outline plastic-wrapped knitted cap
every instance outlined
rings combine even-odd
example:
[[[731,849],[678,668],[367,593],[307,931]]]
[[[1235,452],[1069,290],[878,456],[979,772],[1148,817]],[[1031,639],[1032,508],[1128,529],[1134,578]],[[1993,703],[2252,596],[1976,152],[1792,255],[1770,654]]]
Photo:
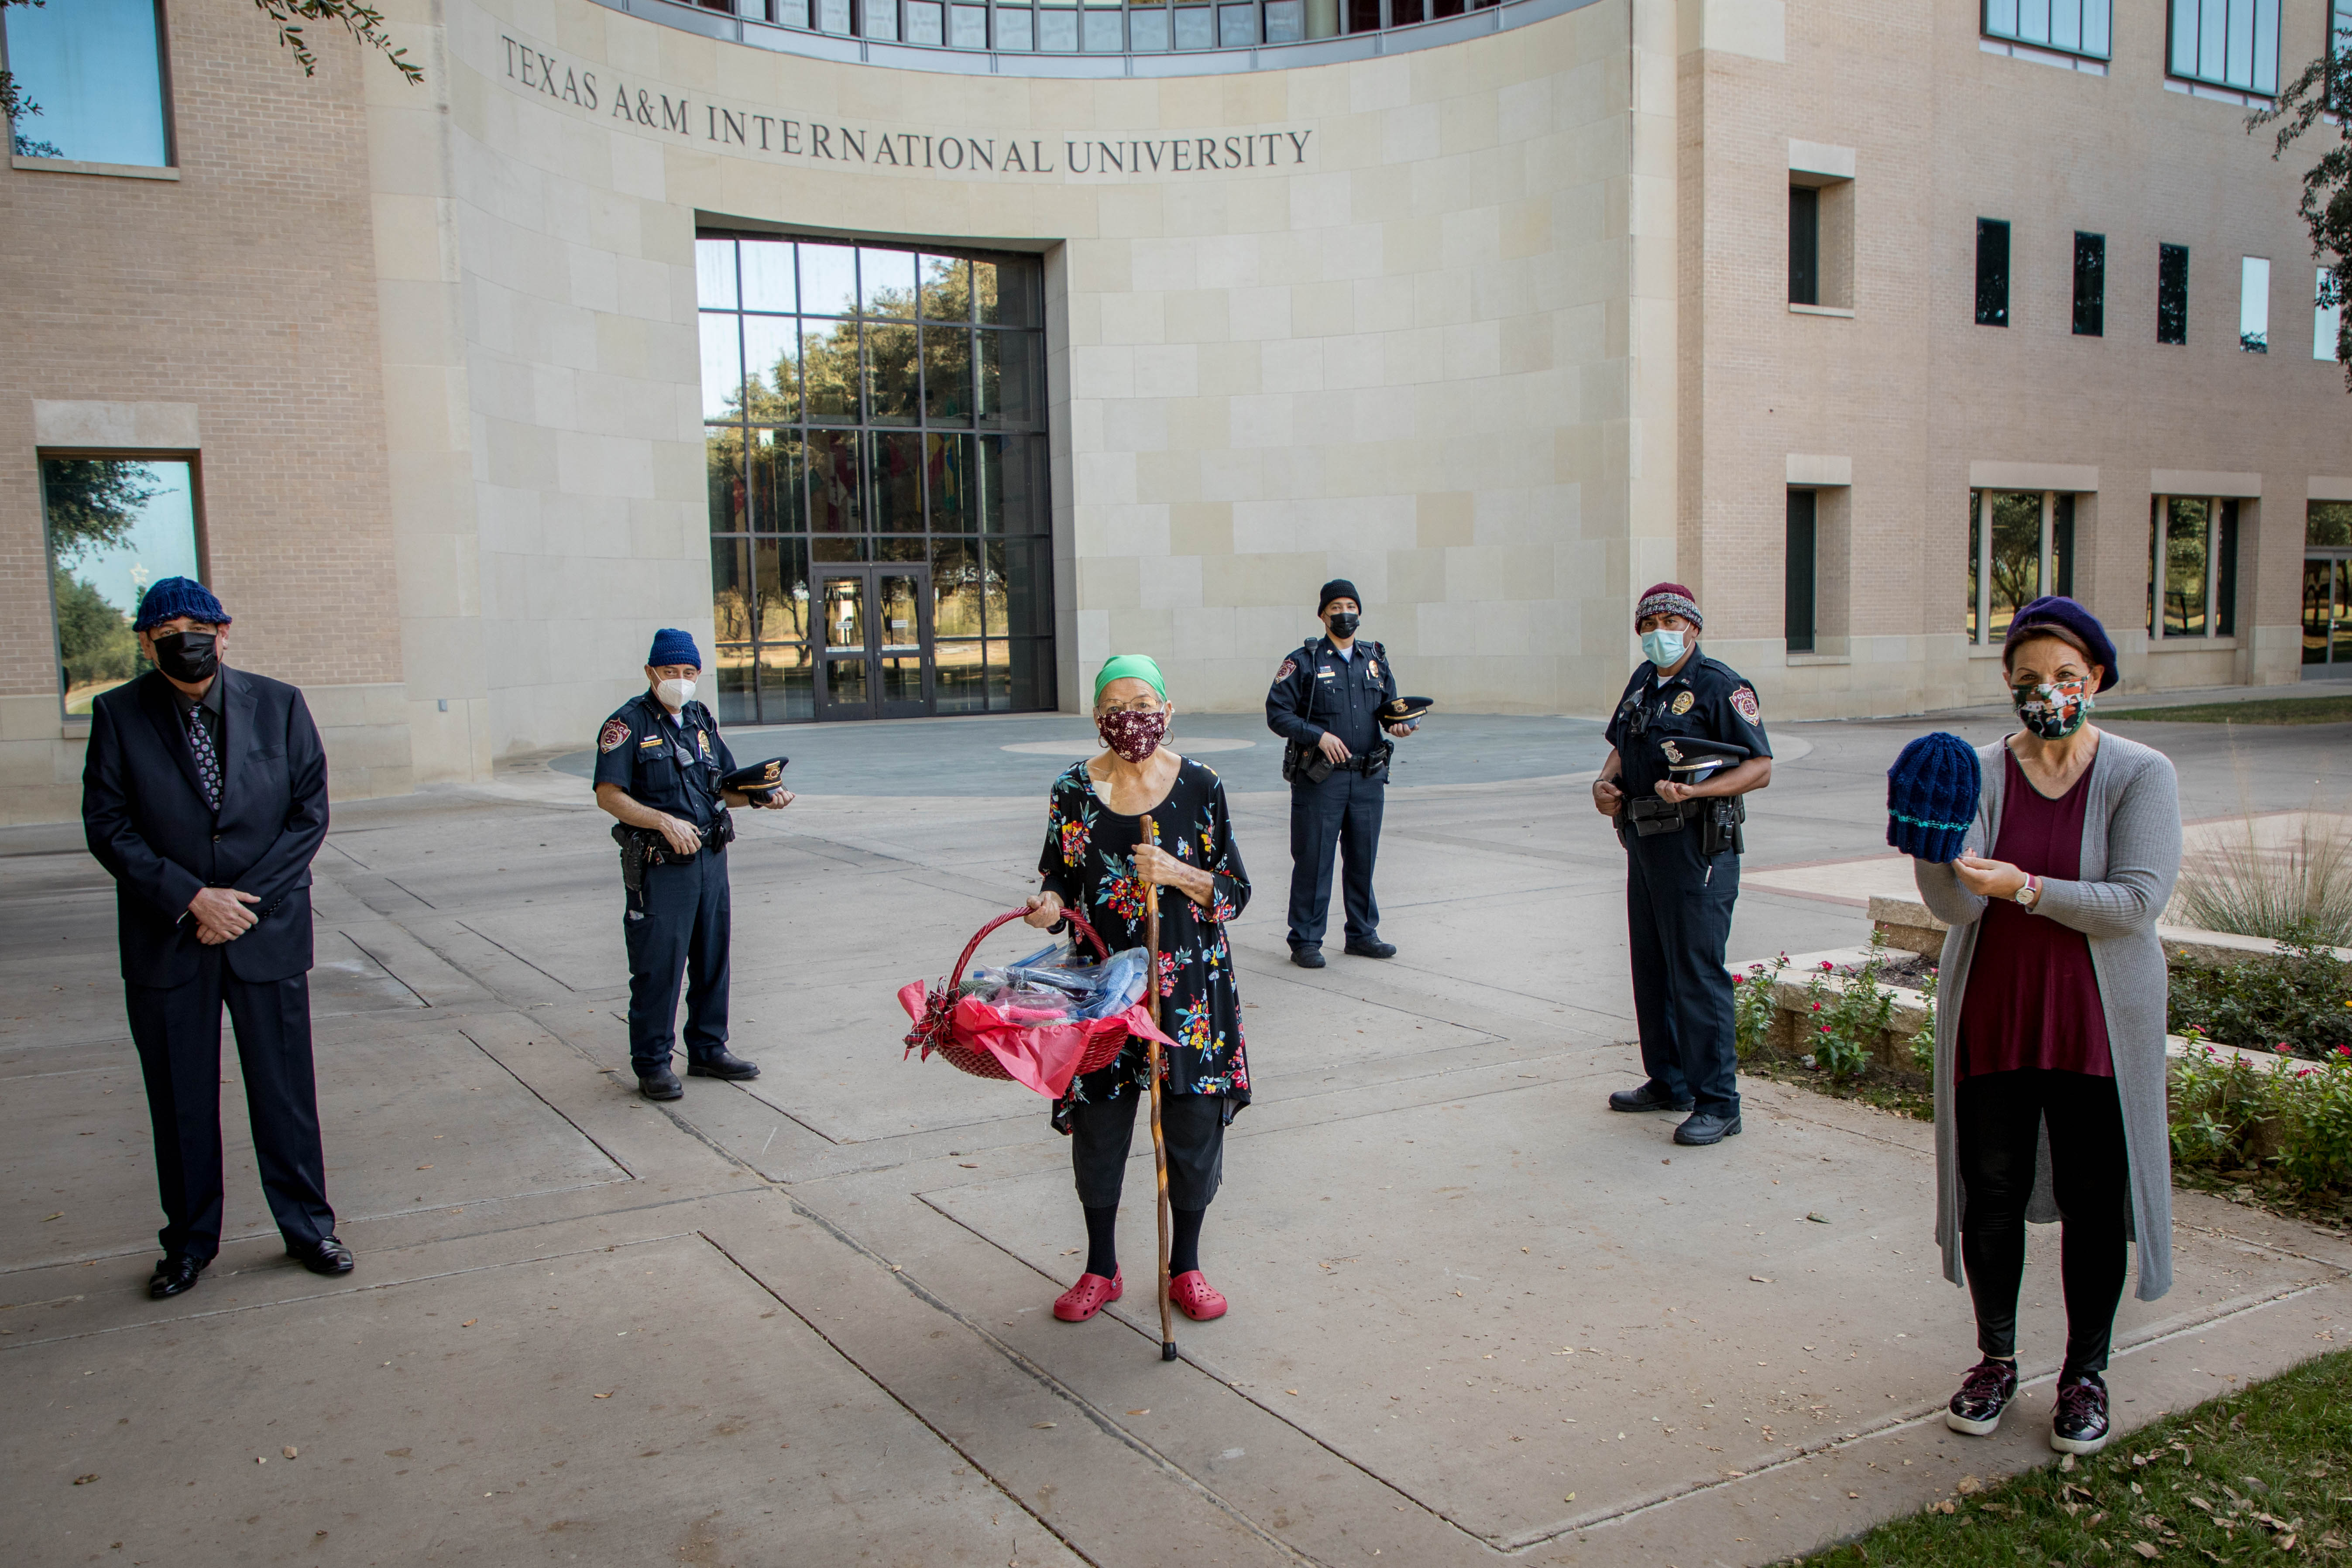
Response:
[[[1982,773],[1976,750],[1958,735],[1937,731],[1906,744],[1889,772],[1887,844],[1923,861],[1940,864],[1957,859],[1979,809]]]

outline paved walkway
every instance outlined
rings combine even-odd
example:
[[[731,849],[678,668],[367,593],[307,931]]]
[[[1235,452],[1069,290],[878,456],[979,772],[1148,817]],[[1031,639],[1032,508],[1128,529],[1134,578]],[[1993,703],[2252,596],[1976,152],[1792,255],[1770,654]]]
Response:
[[[1604,1092],[1633,1082],[1619,851],[1575,785],[1598,749],[1562,721],[1493,721],[1490,748],[1526,773],[1394,790],[1380,882],[1396,961],[1300,972],[1283,961],[1284,796],[1237,786],[1239,830],[1258,897],[1234,930],[1259,1099],[1236,1124],[1203,1258],[1234,1312],[1178,1331],[1185,1359],[1161,1364],[1148,1287],[1090,1325],[1056,1324],[1045,1309],[1080,1266],[1066,1150],[1026,1092],[900,1059],[897,985],[941,972],[968,931],[1031,886],[1050,756],[1011,752],[986,792],[947,789],[939,757],[1053,738],[1010,721],[790,734],[785,748],[866,784],[751,820],[736,852],[736,1046],[768,1069],[748,1089],[691,1080],[684,1101],[655,1108],[630,1091],[612,848],[575,773],[519,767],[495,785],[343,807],[319,868],[319,1062],[332,1192],[361,1269],[331,1284],[287,1263],[262,1214],[228,1056],[232,1242],[197,1290],[168,1304],[143,1298],[155,1218],[144,1104],[122,1025],[109,889],[68,828],[0,834],[0,1486],[19,1562],[230,1564],[481,1563],[1722,1564],[1760,1563],[1844,1536],[1979,1477],[2037,1462],[2061,1332],[2053,1237],[2038,1231],[2025,1295],[2024,1361],[2041,1382],[2000,1436],[1958,1439],[1935,1415],[1972,1352],[1967,1300],[1937,1276],[1927,1127],[1765,1083],[1749,1083],[1746,1135],[1713,1152],[1675,1149],[1668,1121],[1607,1113]],[[2113,1382],[2127,1426],[2352,1338],[2352,1240],[2183,1194],[2172,1295],[2126,1308]],[[1916,722],[1790,727],[1811,744],[1755,803],[1751,869],[1881,854],[1883,770]],[[2262,732],[2136,726],[2180,762],[2190,816],[2352,794],[2347,725]],[[1741,900],[1734,953],[1832,948],[1862,939],[1864,914],[1828,893],[1758,887]],[[1122,1219],[1131,1279],[1151,1258],[1148,1201]],[[1148,1148],[1130,1164],[1130,1194],[1150,1192]],[[888,733],[940,738],[895,760]]]

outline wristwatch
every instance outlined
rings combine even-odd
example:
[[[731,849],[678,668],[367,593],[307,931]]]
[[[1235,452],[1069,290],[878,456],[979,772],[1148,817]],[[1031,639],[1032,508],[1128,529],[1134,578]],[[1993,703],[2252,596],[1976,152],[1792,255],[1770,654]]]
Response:
[[[2039,897],[2039,879],[2029,876],[2026,881],[2012,896],[2015,902],[2030,910],[2037,904]]]

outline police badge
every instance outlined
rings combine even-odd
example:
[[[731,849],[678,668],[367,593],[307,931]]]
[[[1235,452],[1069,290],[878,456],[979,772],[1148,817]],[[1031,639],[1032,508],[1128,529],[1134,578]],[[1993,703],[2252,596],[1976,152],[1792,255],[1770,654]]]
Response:
[[[1675,715],[1681,715],[1688,712],[1695,704],[1695,693],[1686,689],[1678,694],[1671,705],[1671,712]]]

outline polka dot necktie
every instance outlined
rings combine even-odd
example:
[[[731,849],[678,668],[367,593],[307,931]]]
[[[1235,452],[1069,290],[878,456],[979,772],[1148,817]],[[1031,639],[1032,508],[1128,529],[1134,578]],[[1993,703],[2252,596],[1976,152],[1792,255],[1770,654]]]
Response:
[[[209,732],[202,721],[200,709],[192,709],[187,715],[187,733],[203,794],[209,810],[218,811],[222,790],[222,779],[218,757]]]

